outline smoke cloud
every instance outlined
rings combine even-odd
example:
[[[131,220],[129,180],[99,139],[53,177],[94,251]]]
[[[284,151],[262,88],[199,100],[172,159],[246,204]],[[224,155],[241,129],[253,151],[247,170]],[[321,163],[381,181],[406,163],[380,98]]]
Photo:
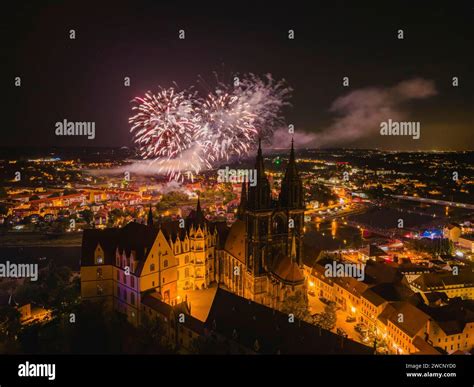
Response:
[[[400,82],[392,87],[385,88],[377,87],[366,88],[353,91],[336,99],[328,110],[337,116],[331,125],[318,133],[296,131],[294,137],[296,146],[303,147],[315,147],[339,145],[370,136],[379,130],[381,122],[390,119],[397,121],[406,119],[408,115],[403,105],[412,100],[428,98],[437,94],[434,82],[420,78],[417,78]],[[284,128],[275,132],[272,142],[273,146],[280,147],[288,140],[288,130]]]

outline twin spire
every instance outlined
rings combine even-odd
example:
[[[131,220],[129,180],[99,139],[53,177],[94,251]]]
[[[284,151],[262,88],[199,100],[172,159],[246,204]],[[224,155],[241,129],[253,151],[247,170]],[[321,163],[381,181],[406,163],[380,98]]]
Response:
[[[246,208],[253,210],[264,209],[268,209],[274,206],[271,196],[271,188],[265,173],[264,161],[261,144],[261,140],[259,137],[255,167],[257,174],[257,184],[253,187],[243,183],[242,186],[242,193],[238,211],[238,217],[242,219]],[[294,207],[298,208],[302,206],[302,185],[297,172],[294,145],[294,141],[292,138],[291,145],[291,149],[288,163],[282,185],[282,189],[279,202],[279,206],[291,208]]]

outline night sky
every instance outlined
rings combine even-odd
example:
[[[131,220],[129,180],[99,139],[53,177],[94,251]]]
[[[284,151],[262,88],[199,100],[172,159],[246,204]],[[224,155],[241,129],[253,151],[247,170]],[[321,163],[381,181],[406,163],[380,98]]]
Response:
[[[131,113],[130,100],[159,85],[189,87],[201,76],[212,84],[214,70],[226,81],[236,73],[272,74],[275,79],[284,78],[293,89],[292,107],[285,110],[286,121],[295,125],[297,134],[307,133],[307,146],[382,148],[395,149],[473,149],[473,56],[474,48],[473,29],[474,7],[451,6],[411,7],[355,8],[347,5],[331,6],[302,6],[293,1],[257,7],[254,2],[218,2],[214,7],[195,0],[192,6],[180,1],[168,2],[137,1],[129,2],[66,2],[44,2],[34,5],[16,5],[7,12],[6,45],[3,50],[12,67],[2,74],[6,79],[2,144],[10,146],[128,146],[132,144],[127,120]],[[319,144],[317,133],[328,133],[341,112],[329,111],[334,101],[351,92],[374,87],[382,93],[400,83],[419,77],[433,84],[437,92],[429,97],[396,102],[393,108],[407,120],[421,122],[421,139],[381,137],[376,128],[362,128],[362,134],[355,138],[338,138]],[[96,121],[96,138],[56,137],[54,123],[65,118],[72,121]],[[452,76],[459,76],[459,87],[451,87]],[[350,77],[350,87],[342,87],[343,76]],[[186,31],[186,40],[177,39],[180,28]],[[22,78],[22,87],[13,86],[16,75]],[[125,87],[122,80],[126,76],[131,77],[131,87]],[[69,29],[76,29],[76,40],[69,40]],[[288,29],[295,30],[295,40],[288,40]],[[405,39],[397,39],[398,29],[404,29]],[[361,93],[358,100],[363,106],[365,94]]]

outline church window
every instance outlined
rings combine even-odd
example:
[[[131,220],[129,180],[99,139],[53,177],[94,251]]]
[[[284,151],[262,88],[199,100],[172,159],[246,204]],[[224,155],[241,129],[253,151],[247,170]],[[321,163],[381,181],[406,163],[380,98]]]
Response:
[[[274,218],[273,225],[273,233],[276,234],[281,234],[286,233],[287,229],[285,223],[285,222],[282,216],[277,216]]]

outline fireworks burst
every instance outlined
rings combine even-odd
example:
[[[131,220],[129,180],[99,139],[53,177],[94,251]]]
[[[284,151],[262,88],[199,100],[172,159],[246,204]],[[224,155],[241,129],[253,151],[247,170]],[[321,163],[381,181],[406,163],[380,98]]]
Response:
[[[132,126],[130,130],[134,135],[135,142],[138,146],[140,156],[145,159],[151,159],[172,179],[178,180],[183,178],[182,172],[184,164],[188,172],[193,170],[197,173],[200,169],[202,160],[196,154],[200,152],[196,148],[195,135],[199,127],[199,118],[192,105],[193,94],[185,91],[178,92],[173,88],[165,89],[161,88],[155,95],[148,91],[143,98],[137,97],[131,102],[136,103],[131,109],[137,113],[130,118],[129,122]],[[182,156],[185,152],[192,157],[193,162],[182,160]]]
[[[246,103],[242,103],[239,97],[228,93],[219,91],[216,93],[211,93],[203,100],[199,102],[198,112],[202,123],[197,135],[201,139],[204,151],[211,163],[223,159],[228,160],[235,156],[241,156],[247,154],[250,145],[255,139],[257,132],[253,124],[255,119],[255,115],[251,113],[251,107]]]
[[[169,176],[170,180],[184,180],[185,176],[192,177],[193,173],[198,173],[203,169],[214,167],[216,162],[233,158],[246,156],[255,144],[257,137],[268,139],[277,127],[285,125],[281,109],[288,105],[292,89],[286,86],[285,80],[275,82],[269,73],[263,79],[249,73],[231,86],[219,82],[214,92],[210,91],[204,99],[188,91],[178,91],[173,88],[161,89],[155,94],[147,92],[143,98],[138,97],[133,100],[134,105],[131,109],[136,113],[128,120],[142,159],[151,159],[158,167],[158,171]]]

